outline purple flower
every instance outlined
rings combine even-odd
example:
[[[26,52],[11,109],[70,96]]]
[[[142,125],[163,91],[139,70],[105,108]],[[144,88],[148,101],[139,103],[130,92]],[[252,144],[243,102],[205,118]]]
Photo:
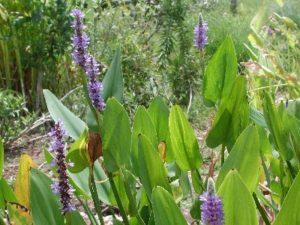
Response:
[[[54,126],[49,134],[49,135],[52,139],[50,148],[53,153],[54,153],[55,157],[51,164],[55,164],[58,168],[57,170],[58,176],[58,181],[55,181],[51,186],[53,193],[58,194],[60,197],[60,201],[62,205],[62,213],[64,214],[73,210],[74,208],[71,202],[71,195],[73,190],[72,189],[69,183],[69,178],[67,174],[67,165],[65,161],[64,144],[64,140],[65,132],[63,128],[62,129],[62,124],[61,122],[57,122]]]
[[[73,9],[72,14],[74,17],[74,21],[72,26],[74,29],[74,34],[72,38],[73,44],[74,49],[72,54],[74,62],[82,68],[85,72],[88,78],[88,82],[87,86],[90,98],[94,107],[99,111],[103,111],[105,107],[105,103],[101,95],[103,87],[101,82],[97,81],[97,76],[99,75],[100,67],[95,58],[88,53],[89,38],[84,31],[85,27],[83,23],[84,14],[78,9]]]
[[[87,73],[89,79],[88,86],[89,96],[91,100],[94,107],[100,111],[103,111],[105,107],[105,103],[101,95],[102,89],[103,91],[103,86],[101,82],[97,81],[96,78],[99,74],[99,65],[95,59],[94,57],[90,56],[87,61],[86,64],[85,69],[86,67],[86,75]]]
[[[200,200],[202,201],[201,210],[201,218],[203,225],[223,225],[224,219],[223,207],[221,199],[215,194],[215,190],[213,178],[209,178],[208,183],[208,190],[200,196]]]
[[[72,38],[73,46],[74,49],[72,55],[73,59],[76,64],[80,66],[84,69],[86,61],[88,57],[87,49],[89,44],[89,39],[88,35],[84,32],[85,27],[83,23],[84,14],[78,9],[74,9],[73,11],[72,9],[72,15],[74,16],[74,20],[72,26],[74,29],[74,34]]]
[[[208,26],[207,22],[203,20],[202,15],[200,15],[199,18],[199,22],[195,28],[194,31],[194,36],[195,34],[194,41],[195,47],[199,49],[199,50],[203,50],[206,45],[207,45],[208,41],[207,33],[208,27]]]

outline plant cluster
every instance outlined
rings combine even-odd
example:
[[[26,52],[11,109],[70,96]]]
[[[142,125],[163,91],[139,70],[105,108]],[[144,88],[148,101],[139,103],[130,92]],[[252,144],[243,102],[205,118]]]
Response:
[[[216,115],[206,138],[206,145],[219,156],[207,159],[201,154],[196,135],[185,114],[179,105],[167,105],[163,97],[155,97],[147,108],[139,105],[132,120],[122,104],[124,88],[121,61],[121,50],[117,49],[111,64],[103,79],[103,89],[94,89],[90,82],[101,83],[95,76],[91,77],[91,56],[86,45],[88,38],[83,31],[83,14],[78,10],[74,10],[74,18],[73,57],[78,73],[83,75],[81,80],[88,109],[85,121],[76,116],[48,89],[43,91],[48,110],[55,123],[50,135],[52,141],[49,149],[44,150],[45,157],[55,178],[50,177],[39,169],[28,155],[21,156],[18,175],[13,190],[2,176],[4,157],[4,149],[0,143],[0,213],[8,223],[23,224],[49,224],[53,225],[70,224],[87,224],[77,208],[82,206],[91,224],[105,224],[104,212],[112,216],[114,224],[135,225],[187,225],[188,222],[182,211],[189,211],[193,224],[214,225],[257,225],[262,221],[268,225],[298,225],[300,221],[299,211],[300,167],[300,124],[299,105],[297,101],[290,101],[288,105],[281,103],[277,106],[269,93],[263,93],[262,110],[249,103],[247,77],[239,74],[237,59],[233,42],[230,37],[225,38],[206,66],[202,93],[206,106],[216,108]],[[183,201],[189,197],[193,198],[193,205],[188,208],[183,208]],[[94,100],[96,96],[106,103],[99,107]],[[214,174],[216,162],[222,167],[216,177]],[[91,209],[88,200],[93,200],[96,216]],[[209,172],[204,172],[204,165],[209,162]],[[71,144],[65,140],[64,135],[70,136]]]

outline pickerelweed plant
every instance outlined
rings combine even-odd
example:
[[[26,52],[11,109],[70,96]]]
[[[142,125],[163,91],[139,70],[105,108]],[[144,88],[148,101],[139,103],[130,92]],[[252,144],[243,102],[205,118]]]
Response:
[[[227,37],[207,65],[204,76],[203,93],[204,100],[207,105],[216,109],[216,114],[205,139],[206,145],[215,153],[209,158],[202,154],[194,131],[180,106],[166,103],[162,97],[155,97],[147,108],[139,106],[132,121],[122,104],[123,96],[123,80],[121,66],[121,53],[118,49],[111,65],[103,79],[103,91],[98,90],[94,92],[103,99],[103,108],[99,109],[89,92],[89,83],[82,79],[89,108],[84,121],[66,108],[58,98],[48,90],[44,90],[45,100],[50,114],[55,123],[51,136],[53,139],[51,151],[44,150],[46,161],[50,164],[54,161],[56,166],[51,168],[52,174],[51,178],[39,169],[29,156],[25,155],[21,157],[19,170],[13,190],[2,176],[4,146],[0,145],[0,194],[0,207],[1,219],[11,224],[49,224],[53,225],[70,224],[107,224],[106,215],[111,215],[114,224],[165,225],[185,225],[189,224],[220,225],[257,225],[263,223],[267,225],[299,225],[300,177],[299,171],[300,151],[300,136],[299,105],[297,101],[291,101],[286,105],[282,103],[277,106],[270,94],[264,93],[262,108],[256,108],[250,104],[248,97],[247,77],[238,74],[238,66],[232,39]],[[76,51],[75,63],[85,72],[92,68],[87,47],[79,49],[74,45]],[[193,204],[190,210],[190,219],[184,216],[183,211],[187,214],[189,205],[183,201],[193,199]],[[83,77],[90,82],[98,81],[90,74],[99,74],[89,72]],[[80,58],[77,54],[83,49],[89,57]],[[82,207],[89,221],[85,221],[79,211]],[[76,10],[79,20],[83,23],[83,15]],[[52,193],[51,186],[58,190],[59,196]],[[65,129],[69,139],[63,139]],[[54,180],[58,180],[58,185],[52,185]],[[221,167],[218,173],[214,173],[217,167]],[[95,205],[88,204],[91,199]],[[79,58],[88,61],[83,63]],[[69,192],[74,187],[74,193]]]

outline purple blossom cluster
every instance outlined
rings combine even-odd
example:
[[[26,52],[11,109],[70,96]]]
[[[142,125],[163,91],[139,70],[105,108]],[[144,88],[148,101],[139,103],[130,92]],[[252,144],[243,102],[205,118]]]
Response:
[[[102,83],[97,80],[97,77],[100,73],[100,66],[97,62],[95,58],[88,53],[89,37],[84,31],[85,27],[83,23],[84,15],[79,9],[72,10],[72,15],[74,16],[74,20],[72,26],[74,30],[74,34],[72,38],[73,44],[73,54],[72,52],[73,61],[84,70],[88,78],[88,84],[87,86],[90,98],[94,107],[99,111],[103,111],[105,107],[105,103],[101,95],[102,90],[103,92],[103,87]]]
[[[194,31],[194,43],[195,47],[199,49],[199,50],[203,50],[206,45],[207,45],[208,41],[207,33],[208,29],[208,25],[206,21],[203,20],[202,15],[200,15],[199,18],[199,22],[195,28]]]
[[[71,201],[71,197],[73,190],[70,185],[69,182],[69,178],[67,172],[67,165],[65,159],[65,155],[64,150],[65,146],[63,141],[65,134],[65,132],[62,126],[62,122],[57,122],[51,130],[49,134],[49,135],[51,139],[51,145],[49,149],[49,151],[53,153],[55,157],[51,164],[51,166],[57,166],[58,179],[59,180],[54,182],[51,186],[52,192],[60,196],[60,201],[62,205],[62,213],[65,214],[68,212],[75,210],[75,208],[72,204]]]
[[[201,202],[202,200],[201,211],[201,218],[203,225],[223,225],[224,223],[224,217],[222,201],[221,200],[215,193],[214,181],[210,178],[209,177],[207,192],[203,193],[200,197]]]

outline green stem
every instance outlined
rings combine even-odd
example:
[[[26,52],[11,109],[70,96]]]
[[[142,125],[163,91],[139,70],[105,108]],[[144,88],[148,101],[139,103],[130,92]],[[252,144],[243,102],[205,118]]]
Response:
[[[112,174],[109,172],[107,172],[107,173],[112,190],[115,198],[122,217],[123,221],[125,225],[129,225],[129,222],[125,211],[123,206],[119,195],[114,181],[113,178]]]
[[[225,159],[225,144],[222,144],[221,155],[221,167],[224,163]]]
[[[264,221],[266,225],[271,225],[270,220],[269,222],[268,217],[265,211],[260,204],[258,199],[256,195],[256,193],[253,193],[252,195],[253,197],[258,210],[259,210],[260,214],[261,214],[262,218]]]
[[[98,196],[95,182],[93,166],[91,166],[89,170],[89,186],[92,197],[97,214],[99,218],[100,223],[101,225],[105,225],[104,220],[102,214],[101,208],[101,204],[99,199]]]

